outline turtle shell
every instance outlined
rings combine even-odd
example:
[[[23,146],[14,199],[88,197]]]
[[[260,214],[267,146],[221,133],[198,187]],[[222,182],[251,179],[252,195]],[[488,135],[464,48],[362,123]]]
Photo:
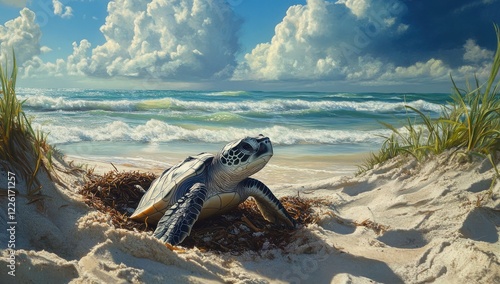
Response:
[[[169,208],[188,192],[188,191],[195,183],[200,182],[204,183],[206,179],[206,170],[215,155],[208,153],[202,153],[198,155],[189,157],[182,162],[165,171],[160,177],[153,181],[150,187],[142,198],[136,210],[130,218],[137,220],[144,220],[148,223],[152,224],[156,224],[168,208]]]

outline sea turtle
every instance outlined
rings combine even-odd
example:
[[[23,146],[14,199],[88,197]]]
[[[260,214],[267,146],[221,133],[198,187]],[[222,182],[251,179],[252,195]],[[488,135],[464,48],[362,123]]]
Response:
[[[251,196],[255,199],[258,207],[265,219],[275,223],[279,222],[291,227],[296,227],[296,222],[289,215],[283,206],[266,185],[258,180],[249,177],[263,168],[274,154],[270,139],[261,135],[254,137],[248,137],[229,143],[216,155],[205,153],[189,157],[175,166],[167,170],[151,184],[149,189],[142,198],[131,218],[140,221],[145,221],[150,224],[158,224],[153,236],[166,243],[176,245],[182,242],[189,234],[194,223],[199,219],[226,212]]]

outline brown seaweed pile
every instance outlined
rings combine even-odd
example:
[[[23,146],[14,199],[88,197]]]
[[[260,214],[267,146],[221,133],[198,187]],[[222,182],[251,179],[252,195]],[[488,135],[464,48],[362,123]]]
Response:
[[[196,222],[189,237],[181,244],[185,247],[196,247],[202,250],[217,252],[228,252],[237,254],[247,251],[257,251],[276,248],[282,249],[294,239],[294,230],[270,223],[263,218],[258,209],[254,200],[250,198],[235,209],[223,215]],[[137,206],[144,192],[135,186],[139,185],[146,190],[156,177],[151,173],[110,171],[102,176],[89,173],[87,183],[81,188],[80,192],[84,197],[86,204],[110,216],[112,224],[118,228],[141,231],[153,231],[155,227],[141,222],[137,222],[128,218]],[[294,196],[296,197],[284,197],[279,200],[299,225],[304,225],[314,223],[319,219],[311,207],[321,201]]]
[[[83,195],[86,204],[110,216],[112,224],[116,227],[131,230],[145,231],[152,230],[146,224],[133,221],[128,218],[134,211],[144,193],[140,189],[136,187],[138,185],[147,190],[156,177],[153,173],[127,172],[110,171],[102,176],[94,174],[91,172],[87,173],[88,182],[80,189],[79,193]]]
[[[246,251],[259,251],[269,249],[284,249],[294,238],[294,229],[292,229],[268,222],[262,216],[253,198],[249,198],[235,209],[222,216],[217,216],[195,223],[192,231],[189,237],[183,242],[183,246],[191,247],[195,246],[199,248],[213,251],[239,253]],[[307,199],[296,196],[294,197],[283,197],[280,200],[289,213],[291,217],[295,219],[300,226],[304,225],[314,223],[319,219],[312,209],[312,205],[318,201],[311,199]]]

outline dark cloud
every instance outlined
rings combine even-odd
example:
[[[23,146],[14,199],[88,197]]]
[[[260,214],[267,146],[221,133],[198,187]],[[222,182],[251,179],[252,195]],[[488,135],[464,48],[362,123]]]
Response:
[[[406,11],[399,18],[399,22],[408,25],[408,30],[400,35],[389,35],[385,40],[377,40],[370,51],[377,57],[393,61],[397,65],[407,66],[419,61],[426,61],[431,58],[439,58],[452,67],[463,65],[463,46],[468,39],[474,39],[479,46],[493,51],[496,47],[496,40],[494,32],[493,23],[500,24],[500,1],[476,0],[444,1],[425,0],[421,1],[403,1],[407,7]]]

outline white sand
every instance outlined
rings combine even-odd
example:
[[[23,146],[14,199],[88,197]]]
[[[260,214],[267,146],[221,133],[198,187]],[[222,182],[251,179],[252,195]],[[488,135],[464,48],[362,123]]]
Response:
[[[494,171],[487,160],[473,163],[463,163],[441,156],[425,163],[421,166],[412,160],[397,159],[375,169],[360,177],[341,176],[299,184],[297,180],[290,182],[268,175],[266,179],[273,182],[273,191],[279,196],[300,194],[305,197],[321,197],[329,201],[332,205],[316,208],[321,215],[320,223],[297,230],[295,240],[283,251],[273,250],[236,256],[227,254],[219,255],[194,249],[173,252],[154,238],[145,234],[111,228],[107,216],[87,207],[76,192],[82,177],[59,173],[62,183],[57,185],[42,174],[44,201],[27,205],[23,181],[18,180],[16,201],[15,250],[15,277],[9,275],[9,250],[4,249],[11,238],[5,227],[0,232],[0,242],[3,250],[0,262],[0,283],[222,283],[371,283],[375,282],[392,283],[500,283],[500,187],[497,182],[493,188],[493,196],[477,207],[477,200],[485,195],[493,181]],[[2,224],[7,227],[7,198],[3,193],[0,197]],[[368,220],[373,225],[385,226],[386,231],[379,235],[370,227],[353,225]],[[0,187],[5,193],[7,173],[0,170]]]

